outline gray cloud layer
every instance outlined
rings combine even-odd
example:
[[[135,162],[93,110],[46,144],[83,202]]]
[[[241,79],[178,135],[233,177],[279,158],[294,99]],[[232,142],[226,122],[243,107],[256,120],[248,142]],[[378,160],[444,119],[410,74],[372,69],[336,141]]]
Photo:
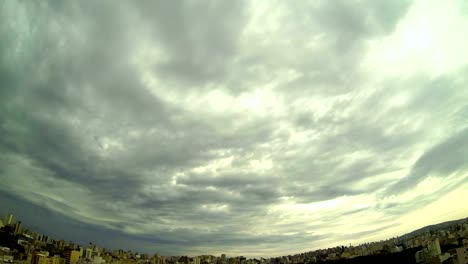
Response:
[[[194,254],[227,252],[232,254],[269,255],[279,252],[295,252],[338,242],[333,227],[345,227],[345,218],[362,215],[371,229],[344,234],[350,240],[380,232],[399,225],[398,218],[416,208],[429,204],[464,182],[467,170],[468,75],[466,66],[435,76],[417,69],[404,75],[380,77],[365,65],[372,43],[392,35],[413,4],[406,1],[331,1],[255,4],[241,1],[166,1],[114,2],[22,3],[3,1],[0,11],[0,168],[2,204],[18,201],[18,207],[5,207],[38,221],[32,212],[46,210],[53,212],[58,226],[66,226],[73,218],[73,230],[93,229],[76,239],[90,240],[103,235],[133,249],[154,250],[164,254]],[[375,197],[367,207],[330,210],[326,215],[314,216],[306,209],[281,210],[283,205],[312,203],[366,196]],[[390,200],[433,178],[445,178],[448,185],[428,195],[417,196],[408,201]],[[71,239],[80,232],[63,229],[58,234]],[[102,241],[113,248],[118,244]]]

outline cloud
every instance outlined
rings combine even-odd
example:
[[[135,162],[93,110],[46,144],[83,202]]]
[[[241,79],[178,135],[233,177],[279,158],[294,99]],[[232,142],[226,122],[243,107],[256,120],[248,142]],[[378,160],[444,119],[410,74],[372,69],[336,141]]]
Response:
[[[454,173],[465,173],[468,169],[464,156],[465,158],[467,154],[468,129],[465,129],[434,147],[425,153],[415,162],[409,175],[405,177],[386,190],[390,194],[396,193],[410,189],[427,177],[447,177]]]
[[[466,56],[454,56],[455,52],[463,53],[468,40],[439,30],[423,33],[429,39],[447,38],[421,49],[421,55],[407,60],[404,55],[412,46],[396,45],[411,40],[407,32],[418,34],[418,19],[440,15],[453,18],[444,24],[466,30],[467,15],[450,4],[391,1],[278,2],[144,1],[136,3],[102,1],[85,3],[2,3],[0,11],[0,146],[1,206],[26,218],[24,222],[61,238],[83,242],[96,241],[107,247],[128,247],[135,250],[157,251],[162,254],[232,254],[260,256],[295,253],[321,247],[381,239],[408,231],[402,223],[420,207],[443,211],[438,201],[464,192],[466,175],[467,101]],[[443,69],[423,63],[428,55],[452,47],[450,54],[437,55],[449,65]],[[54,232],[49,225],[38,211],[53,214]]]

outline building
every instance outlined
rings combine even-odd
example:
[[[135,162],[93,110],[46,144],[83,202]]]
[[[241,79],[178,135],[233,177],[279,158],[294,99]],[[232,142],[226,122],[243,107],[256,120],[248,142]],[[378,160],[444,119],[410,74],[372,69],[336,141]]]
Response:
[[[10,225],[15,223],[15,219],[14,215],[10,214],[8,214],[5,218],[4,225]]]
[[[93,250],[92,248],[91,248],[86,248],[84,252],[83,251],[84,257],[85,258],[90,260],[91,258],[92,260]]]
[[[64,240],[60,240],[56,242],[57,246],[60,250],[63,250],[65,245],[65,241]]]
[[[452,258],[454,259],[456,264],[468,264],[468,248],[466,247],[460,247],[462,248],[458,248],[450,250],[449,253],[451,253]]]
[[[65,264],[65,259],[62,258],[58,255],[53,255],[55,256],[51,257],[49,262],[51,263],[49,264]]]
[[[415,253],[415,258],[417,263],[422,262],[424,262],[432,258],[434,258],[442,255],[439,240],[438,238],[437,238],[430,242],[429,242],[425,248]]]
[[[74,250],[69,250],[71,251],[67,251],[65,255],[65,264],[74,264],[79,260],[80,256],[80,251]]]
[[[13,263],[14,258],[13,257],[12,255],[0,255],[0,262],[9,263]]]
[[[48,256],[47,254],[39,253],[35,253],[32,257],[31,264],[50,264],[49,261]]]
[[[439,240],[439,238],[436,238],[436,239],[427,245],[427,247],[432,257],[433,256],[438,256],[442,254],[441,251]]]
[[[22,232],[21,221],[17,221],[19,222],[16,222],[14,228],[14,232],[16,235],[21,234],[22,234]]]

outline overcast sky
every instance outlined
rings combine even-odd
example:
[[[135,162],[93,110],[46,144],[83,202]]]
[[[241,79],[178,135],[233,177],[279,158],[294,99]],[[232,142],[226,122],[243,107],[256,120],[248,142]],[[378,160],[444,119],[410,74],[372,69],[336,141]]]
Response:
[[[0,213],[13,212],[30,227],[58,238],[86,243],[92,241],[102,246],[170,255],[222,254],[252,256],[276,256],[327,247],[389,238],[429,224],[468,216],[468,159],[468,1],[337,0],[327,1],[168,1],[0,1]]]

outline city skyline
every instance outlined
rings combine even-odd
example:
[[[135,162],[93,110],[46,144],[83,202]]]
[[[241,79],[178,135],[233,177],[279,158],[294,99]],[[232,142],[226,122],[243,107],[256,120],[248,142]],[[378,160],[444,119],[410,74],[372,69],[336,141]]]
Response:
[[[155,248],[163,255],[196,254],[259,256],[284,255],[345,243],[357,244],[397,236],[433,223],[466,217],[468,190],[468,8],[466,1],[415,1],[393,0],[287,2],[275,1],[161,1],[38,2],[2,1],[0,7],[0,211],[12,212],[55,237],[76,237],[81,241],[94,241],[108,247],[150,252]]]
[[[343,249],[350,250],[364,248],[370,249],[374,247],[373,252],[369,251],[364,255],[344,256],[344,259],[376,255],[381,255],[397,253],[413,248],[418,248],[427,246],[432,247],[434,240],[438,244],[441,235],[445,236],[444,246],[448,246],[454,249],[453,241],[458,241],[454,237],[455,234],[459,235],[461,241],[465,248],[468,246],[468,217],[460,219],[454,219],[445,222],[432,224],[395,237],[391,237],[378,241],[369,241],[361,244],[355,245],[350,244],[348,248],[345,244],[313,249],[306,252],[296,252],[288,255],[283,255],[254,257],[235,255],[230,256],[222,253],[218,256],[208,254],[192,255],[182,254],[175,256],[165,256],[161,255],[157,252],[148,252],[134,251],[122,248],[106,248],[92,241],[77,243],[73,239],[67,241],[62,238],[50,237],[46,234],[41,233],[31,229],[23,224],[22,219],[18,219],[12,214],[7,214],[0,219],[0,230],[8,226],[13,227],[12,232],[19,237],[18,244],[21,244],[22,238],[32,239],[28,242],[30,248],[36,247],[38,243],[44,245],[48,244],[58,246],[56,248],[69,253],[73,251],[80,254],[75,258],[75,262],[80,258],[90,260],[94,263],[92,255],[98,257],[97,263],[107,262],[100,255],[103,253],[120,254],[127,253],[136,256],[148,258],[159,257],[165,257],[169,258],[186,256],[191,257],[211,256],[219,258],[244,258],[244,260],[265,260],[278,258],[303,256],[307,255],[314,256],[328,252],[334,253],[336,249]],[[385,250],[390,250],[390,252],[382,253],[383,245],[394,245]],[[37,251],[36,248],[35,254],[43,255],[45,253],[48,258],[50,253],[44,251]],[[440,244],[437,246],[438,254],[441,255]],[[93,255],[93,252],[99,252],[99,255]],[[310,259],[309,261],[316,262],[317,260]],[[92,248],[89,252],[85,248]],[[446,241],[448,237],[452,242]],[[459,230],[457,234],[456,230],[458,226]],[[452,234],[448,231],[452,229]]]

